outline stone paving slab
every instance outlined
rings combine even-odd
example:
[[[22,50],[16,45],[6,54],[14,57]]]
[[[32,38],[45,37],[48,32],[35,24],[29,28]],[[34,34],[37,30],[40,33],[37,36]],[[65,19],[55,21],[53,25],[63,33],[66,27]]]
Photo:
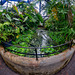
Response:
[[[75,75],[75,52],[70,62],[67,66],[57,73],[54,75]],[[4,62],[1,56],[0,57],[0,75],[21,75],[17,73],[16,73],[9,68]]]

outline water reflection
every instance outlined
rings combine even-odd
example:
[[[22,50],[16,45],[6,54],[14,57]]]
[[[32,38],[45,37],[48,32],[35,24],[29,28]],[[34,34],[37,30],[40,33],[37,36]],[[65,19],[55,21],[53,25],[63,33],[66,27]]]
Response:
[[[49,32],[43,29],[37,29],[35,35],[34,34],[33,38],[30,43],[32,45],[30,46],[37,47],[44,47],[52,45],[53,43],[52,39],[49,37]],[[41,54],[40,48],[38,48],[37,51],[38,54]]]

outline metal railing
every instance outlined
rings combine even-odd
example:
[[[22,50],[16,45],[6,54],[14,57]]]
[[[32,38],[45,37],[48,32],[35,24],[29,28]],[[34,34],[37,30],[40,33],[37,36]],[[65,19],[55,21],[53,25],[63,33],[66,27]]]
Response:
[[[33,54],[30,53],[18,52],[14,50],[7,49],[7,51],[10,51],[22,54],[31,55],[32,55],[36,56],[36,60],[38,60],[38,55],[46,55],[53,54],[59,52],[61,52],[66,49],[69,48],[71,49],[73,42],[73,40],[70,41],[63,44],[51,47],[23,47],[10,44],[6,42],[2,42],[10,46],[12,46],[20,48],[30,49],[34,49],[35,51],[35,53]],[[65,48],[56,52],[48,53],[38,54],[37,49],[40,49],[38,48],[43,49],[47,48],[45,49],[50,48],[55,48],[63,46],[64,46],[67,45],[69,46]]]

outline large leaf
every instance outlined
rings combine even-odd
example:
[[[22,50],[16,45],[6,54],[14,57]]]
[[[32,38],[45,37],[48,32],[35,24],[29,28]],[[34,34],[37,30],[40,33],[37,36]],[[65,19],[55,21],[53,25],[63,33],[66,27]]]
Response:
[[[24,22],[28,19],[28,15],[27,18],[26,16],[23,22]]]
[[[24,19],[23,15],[21,14],[19,14],[19,17],[23,19]]]
[[[44,20],[40,14],[38,13],[36,14],[38,18],[41,22],[42,24],[44,21]]]
[[[11,17],[7,14],[5,15],[8,20],[11,21],[12,20]]]
[[[31,20],[32,18],[32,16],[26,13],[24,14],[27,15]]]
[[[35,18],[34,18],[32,18],[32,22],[34,22],[35,24],[36,20]]]
[[[0,15],[2,15],[2,12],[0,12]]]
[[[0,27],[4,26],[2,25],[4,24],[0,23]]]
[[[15,31],[16,33],[20,33],[20,30],[18,26]]]
[[[10,22],[6,22],[2,25],[10,25]]]
[[[13,18],[14,20],[19,21],[19,19],[17,18]]]
[[[15,5],[13,5],[13,9],[19,14],[18,9]]]
[[[23,22],[23,20],[19,18],[20,21]]]

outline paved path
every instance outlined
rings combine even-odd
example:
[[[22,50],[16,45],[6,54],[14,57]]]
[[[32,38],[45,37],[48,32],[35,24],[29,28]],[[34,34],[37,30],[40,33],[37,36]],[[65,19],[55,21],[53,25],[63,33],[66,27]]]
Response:
[[[75,52],[69,64],[59,72],[56,74],[54,75],[75,75]],[[0,75],[20,75],[18,74],[13,71],[8,67],[6,65],[2,59],[0,55]]]

